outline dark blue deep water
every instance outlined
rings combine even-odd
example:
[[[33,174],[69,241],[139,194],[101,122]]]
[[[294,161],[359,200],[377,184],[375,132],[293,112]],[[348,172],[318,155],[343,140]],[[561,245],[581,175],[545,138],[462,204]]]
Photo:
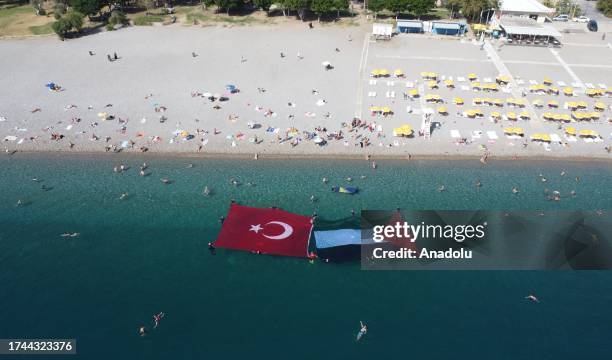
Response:
[[[612,351],[612,272],[598,271],[361,271],[359,264],[330,264],[220,250],[215,257],[208,253],[206,243],[215,238],[220,228],[218,218],[226,213],[231,199],[251,206],[276,206],[310,216],[315,210],[324,219],[348,216],[351,209],[392,209],[583,210],[612,209],[610,163],[528,162],[495,162],[483,168],[477,161],[379,161],[375,171],[364,161],[261,161],[118,156],[42,155],[17,154],[0,158],[0,338],[77,338],[78,355],[67,358],[94,359],[606,359]],[[348,184],[344,179],[351,176],[363,192],[354,197],[330,193],[330,184]],[[159,328],[142,338],[137,333],[141,324],[150,328],[152,315],[160,311],[167,313]],[[553,203],[544,199],[544,188],[578,194]],[[354,339],[361,319],[368,324],[369,332],[358,344]],[[150,163],[150,177],[139,177],[137,167],[144,161]],[[115,174],[111,168],[121,162],[133,167],[127,173]],[[536,293],[542,301],[539,305],[523,299],[526,294]],[[199,195],[206,184],[215,194],[208,198]],[[63,232],[80,232],[78,238],[60,237]],[[234,188],[228,179],[237,178],[244,185]],[[163,176],[174,181],[169,186],[159,182]],[[127,200],[118,200],[122,192],[130,193]],[[480,189],[473,185],[478,178],[484,184]],[[442,193],[435,191],[440,184],[448,189]],[[520,188],[519,195],[510,193],[513,186]],[[331,180],[327,186],[320,181],[323,176]],[[308,198],[314,194],[319,200],[312,204]],[[542,183],[540,173],[549,180]],[[41,190],[42,183],[51,190]]]

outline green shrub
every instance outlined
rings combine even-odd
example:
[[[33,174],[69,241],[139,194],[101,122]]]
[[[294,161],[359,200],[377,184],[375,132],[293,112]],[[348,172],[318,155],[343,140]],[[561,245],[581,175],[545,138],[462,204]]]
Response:
[[[113,26],[118,25],[127,25],[129,22],[125,14],[125,13],[122,12],[118,10],[114,10],[116,11],[113,11],[109,19],[109,24]]]

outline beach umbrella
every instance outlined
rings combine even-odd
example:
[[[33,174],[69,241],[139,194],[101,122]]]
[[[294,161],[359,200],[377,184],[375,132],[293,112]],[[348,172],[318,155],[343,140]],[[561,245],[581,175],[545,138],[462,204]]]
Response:
[[[400,69],[396,69],[395,71],[394,69],[394,76],[397,77],[402,77],[404,76],[404,72]]]
[[[544,84],[549,86],[552,85],[553,82],[552,79],[551,79],[547,77],[545,77],[543,81],[543,85]]]
[[[382,109],[378,106],[373,106],[369,108],[370,111],[374,113],[382,111],[380,110]]]
[[[493,118],[498,119],[502,116],[501,115],[499,112],[493,111],[495,112],[491,112],[490,116]]]
[[[584,101],[580,101],[576,103],[577,107],[578,108],[582,109],[586,109],[588,106],[587,102]]]
[[[522,111],[519,115],[520,118],[525,119],[529,119],[530,117],[530,115],[528,111]]]
[[[437,81],[433,80],[429,80],[431,81],[428,81],[428,87],[431,89],[437,89],[438,87]]]
[[[548,93],[550,94],[559,95],[559,89],[555,87],[551,87],[548,89]]]
[[[516,127],[515,129],[514,127],[514,132],[516,135],[523,136],[524,134],[524,129],[520,127]]]
[[[456,105],[464,105],[464,100],[462,98],[456,97],[455,97],[453,101]]]
[[[387,114],[392,113],[392,111],[390,107],[383,107],[382,106],[381,111],[383,114]]]
[[[474,98],[473,101],[474,104],[478,105],[482,104],[483,100],[482,99],[477,97],[478,98]]]
[[[568,122],[572,121],[571,120],[571,118],[569,114],[561,114],[560,117],[561,121]]]
[[[481,84],[478,82],[473,82],[471,83],[472,89],[477,90],[481,89]]]
[[[591,112],[590,115],[593,120],[598,120],[600,118],[600,114],[597,112]]]
[[[576,129],[573,127],[566,127],[565,130],[565,132],[567,135],[574,136],[576,135]]]
[[[467,80],[473,81],[477,79],[478,78],[476,74],[474,73],[469,73],[471,74],[468,74],[467,78],[469,79]]]
[[[503,129],[504,133],[508,135],[514,134],[514,128],[512,127],[507,127]]]
[[[447,87],[449,88],[453,88],[454,86],[454,81],[450,79],[446,79],[444,82]]]
[[[496,78],[496,81],[501,84],[508,84],[510,81],[510,77],[506,75],[501,75]]]
[[[380,72],[380,76],[384,76],[385,77],[389,76],[390,73],[389,72],[387,69],[381,69]]]
[[[419,95],[418,90],[416,89],[411,89],[409,92],[409,96],[413,98],[418,97]]]
[[[588,130],[587,129],[583,130],[580,130],[579,132],[579,136],[582,137],[587,137],[594,138],[599,137],[599,135],[596,131],[592,130]]]
[[[553,108],[557,108],[559,105],[559,103],[555,100],[550,100],[549,102],[548,100],[547,106]]]
[[[606,109],[606,105],[602,102],[596,102],[594,105],[594,109],[600,111],[604,111]]]
[[[472,118],[476,117],[477,113],[477,110],[471,109],[466,111],[466,115],[470,118]]]
[[[541,99],[538,99],[534,100],[532,104],[537,107],[542,107],[543,105],[543,101]]]
[[[449,112],[447,112],[447,108],[445,106],[441,106],[437,108],[438,113],[444,115],[445,115]]]
[[[380,76],[380,71],[379,69],[375,69],[371,71],[371,75],[372,77],[376,77]]]
[[[574,110],[578,108],[578,106],[577,102],[576,102],[570,101],[572,102],[566,102],[565,105],[566,108],[572,110]]]
[[[565,87],[563,90],[564,95],[568,96],[572,96],[574,95],[574,91],[572,87]]]
[[[506,117],[510,120],[517,120],[517,115],[513,112],[508,112],[506,115]]]
[[[420,74],[422,78],[428,78],[429,76],[429,72],[421,72]]]
[[[406,124],[394,129],[393,131],[393,135],[397,137],[402,136],[410,136],[413,134],[413,130],[411,126]]]

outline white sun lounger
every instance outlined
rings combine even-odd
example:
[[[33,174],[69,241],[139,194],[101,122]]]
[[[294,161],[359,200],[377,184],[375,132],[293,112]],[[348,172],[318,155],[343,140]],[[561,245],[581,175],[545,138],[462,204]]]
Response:
[[[482,136],[482,131],[480,130],[474,130],[471,135],[472,137],[472,139],[480,139]]]
[[[537,81],[533,80],[529,80],[529,83],[532,85],[536,85],[539,83]]]
[[[525,82],[523,79],[517,79],[516,82],[518,85],[522,85],[526,83]]]
[[[487,77],[483,79],[484,81],[484,82],[488,83],[492,82],[492,79],[488,77]]]
[[[572,82],[572,87],[578,88],[582,87],[579,83],[575,82],[573,84]]]
[[[460,132],[457,130],[450,130],[450,134],[452,138],[460,138],[461,136]]]
[[[551,133],[550,136],[552,142],[561,142],[561,139],[557,134]]]
[[[387,81],[387,86],[394,86],[395,85],[394,81]]]
[[[370,79],[369,82],[370,85],[376,85],[377,83],[378,82],[374,79]]]
[[[467,80],[463,77],[457,77],[457,81],[460,82],[464,82]]]
[[[461,89],[464,91],[469,91],[470,89],[470,87],[466,85],[461,85]]]
[[[410,82],[406,82],[405,87],[408,88],[412,88],[414,87],[414,83]]]
[[[566,83],[562,81],[557,81],[557,85],[563,87],[567,86],[566,85]]]
[[[584,85],[587,87],[585,88],[592,89],[594,88],[594,85],[591,83],[585,83]]]
[[[495,131],[487,131],[487,135],[490,140],[497,140],[499,138]]]

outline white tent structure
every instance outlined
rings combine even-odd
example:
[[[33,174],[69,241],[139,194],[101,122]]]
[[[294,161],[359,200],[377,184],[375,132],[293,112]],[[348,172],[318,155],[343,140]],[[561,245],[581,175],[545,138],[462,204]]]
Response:
[[[500,6],[499,10],[496,10],[494,19],[509,15],[514,16],[519,16],[530,17],[540,23],[544,22],[546,17],[550,17],[555,13],[555,9],[549,8],[545,6],[540,2],[536,0],[500,0]]]
[[[375,39],[390,39],[393,33],[393,24],[375,23],[373,25],[373,29],[372,34]]]

